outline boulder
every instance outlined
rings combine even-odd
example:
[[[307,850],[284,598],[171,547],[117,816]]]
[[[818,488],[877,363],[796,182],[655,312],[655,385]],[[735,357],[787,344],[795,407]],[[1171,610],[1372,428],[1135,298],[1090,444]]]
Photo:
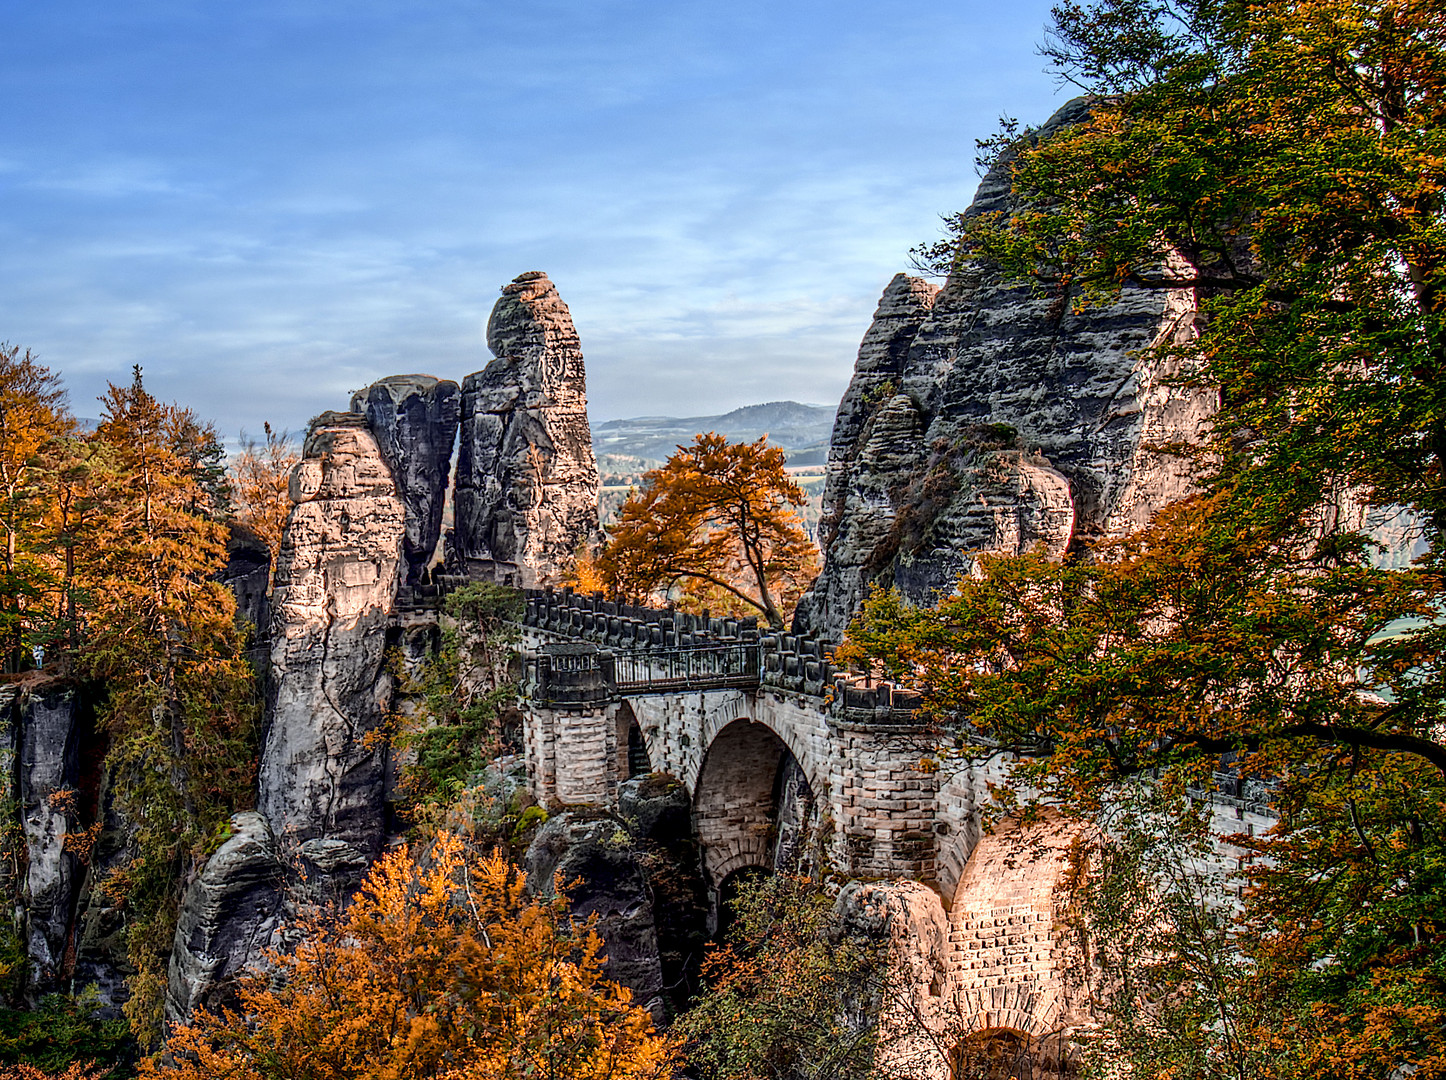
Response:
[[[185,1021],[198,1006],[214,1012],[235,1005],[235,978],[261,960],[265,949],[276,944],[285,913],[285,868],[279,856],[276,842],[263,816],[255,812],[242,812],[231,817],[231,833],[186,890],[182,900],[170,963],[165,1012],[171,1023]]]
[[[461,434],[456,485],[451,559],[470,575],[513,586],[532,587],[557,581],[571,565],[579,548],[598,539],[598,477],[588,418],[583,357],[569,311],[544,273],[531,271],[505,286],[488,322],[487,341],[496,358],[483,371],[467,376],[462,387]]]
[[[661,974],[675,1016],[701,988],[701,961],[708,942],[709,900],[700,851],[693,828],[692,802],[683,783],[663,773],[652,773],[628,779],[617,787],[618,816],[627,824],[640,850],[639,863],[650,890]]]
[[[406,565],[405,584],[416,584],[432,560],[439,539],[461,404],[461,390],[455,382],[424,375],[397,375],[382,379],[352,396],[350,411],[365,417],[393,478],[405,509],[403,555]]]
[[[536,895],[551,896],[561,884],[574,914],[580,917],[597,916],[596,930],[605,944],[604,974],[632,991],[635,1002],[661,1022],[666,1018],[667,1008],[651,894],[639,861],[641,852],[628,828],[618,819],[593,813],[565,812],[550,819],[536,834],[524,857],[529,889]]]

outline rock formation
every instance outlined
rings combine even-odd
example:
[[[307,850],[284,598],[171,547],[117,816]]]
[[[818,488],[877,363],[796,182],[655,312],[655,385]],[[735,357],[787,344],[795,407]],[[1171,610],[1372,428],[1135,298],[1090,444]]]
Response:
[[[385,657],[409,519],[388,464],[363,415],[326,411],[313,422],[289,484],[293,506],[277,558],[270,633],[272,704],[258,772],[258,812],[234,815],[231,835],[208,861],[183,898],[169,971],[166,1007],[170,1019],[183,1019],[195,1006],[227,1003],[231,977],[258,961],[280,931],[285,913],[285,880],[299,865],[316,895],[347,895],[380,851],[385,837],[387,758],[384,746],[369,739],[384,719],[394,689]]]
[[[11,767],[4,772],[7,801],[15,800],[24,847],[22,879],[10,885],[17,888],[25,950],[31,965],[31,984],[49,988],[60,977],[70,937],[80,866],[65,840],[80,819],[78,780],[80,739],[74,690],[59,684],[28,687],[11,685],[0,688],[0,706],[5,718],[0,744],[0,757]]]
[[[633,991],[634,1001],[661,1022],[666,1016],[663,978],[650,889],[640,866],[640,852],[630,832],[619,819],[584,812],[566,812],[549,819],[530,844],[524,859],[531,891],[550,896],[558,883],[564,883],[573,915],[582,918],[597,916],[596,930],[605,943],[604,974]]]
[[[353,872],[365,867],[381,848],[384,824],[384,750],[367,739],[381,724],[392,688],[385,662],[389,618],[397,588],[406,513],[380,449],[362,416],[328,411],[314,421],[290,484],[294,505],[278,556],[273,601],[271,665],[275,697],[260,764],[258,807],[276,836],[294,844],[324,872]]]
[[[640,849],[639,862],[649,889],[662,979],[674,1012],[681,1011],[701,986],[700,969],[708,938],[707,927],[709,908],[707,886],[703,876],[700,849],[693,829],[692,804],[686,787],[675,778],[657,772],[631,778],[618,786],[617,814],[627,825]]]
[[[888,285],[864,342],[834,428],[820,529],[826,565],[799,607],[795,628],[837,640],[871,582],[897,585],[912,601],[929,603],[971,565],[970,551],[1019,551],[1040,542],[1060,554],[1077,538],[1126,531],[1145,522],[1157,508],[1189,490],[1185,460],[1159,451],[1160,444],[1195,439],[1215,406],[1214,394],[1175,387],[1145,348],[1168,339],[1186,340],[1194,330],[1195,301],[1191,290],[1126,288],[1115,302],[1079,311],[985,266],[970,265],[955,273],[939,292],[923,281],[900,275]],[[968,213],[974,215],[1008,208],[1008,169],[999,165],[986,176]],[[1083,104],[1067,104],[1044,127],[1046,134],[1082,117]]]
[[[456,383],[424,375],[397,375],[382,379],[352,396],[351,412],[364,415],[385,461],[392,474],[405,508],[405,534],[403,546],[407,584],[416,583],[431,561],[439,538],[461,403],[460,389]]]
[[[285,869],[274,836],[260,813],[246,812],[233,815],[230,835],[187,888],[181,904],[168,977],[166,1016],[172,1022],[184,1020],[198,1006],[214,1011],[231,1003],[232,979],[262,955],[264,949],[276,946],[285,913],[283,884]]]
[[[597,488],[598,478],[587,415],[584,362],[569,311],[544,273],[524,273],[504,288],[488,322],[487,342],[496,359],[463,382],[460,448],[456,482],[453,557],[470,575],[527,587],[554,582],[572,562],[577,549],[598,536]]]

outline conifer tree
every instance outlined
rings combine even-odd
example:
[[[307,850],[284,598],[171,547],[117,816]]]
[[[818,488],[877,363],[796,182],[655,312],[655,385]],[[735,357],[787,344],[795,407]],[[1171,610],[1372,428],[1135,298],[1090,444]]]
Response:
[[[41,539],[39,521],[45,512],[42,478],[45,467],[44,453],[51,443],[72,431],[74,423],[65,406],[65,393],[59,377],[18,347],[0,343],[0,557],[3,576],[3,608],[0,612],[0,644],[5,672],[17,671],[27,660],[27,640],[45,608],[45,598],[52,585],[54,565]]]
[[[105,724],[112,740],[108,762],[139,855],[110,887],[125,894],[134,913],[128,932],[129,955],[136,969],[126,1013],[142,1042],[157,1036],[179,884],[207,835],[253,798],[254,744],[259,710],[254,675],[246,661],[232,593],[214,578],[226,561],[226,529],[215,517],[223,493],[212,467],[214,432],[186,409],[161,403],[145,388],[138,368],[130,385],[109,387],[95,441],[104,446],[108,472],[104,503],[96,508],[84,576],[88,628],[77,655],[81,670],[106,686]]]

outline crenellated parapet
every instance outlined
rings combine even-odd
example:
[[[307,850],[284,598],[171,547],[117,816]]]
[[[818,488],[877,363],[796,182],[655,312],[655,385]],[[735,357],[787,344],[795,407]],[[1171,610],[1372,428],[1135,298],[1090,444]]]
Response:
[[[586,642],[602,650],[590,661],[602,674],[583,673],[576,657],[565,658],[542,647],[527,658],[529,696],[554,705],[591,703],[639,693],[722,688],[768,689],[816,700],[817,710],[858,723],[898,724],[911,721],[922,700],[919,693],[834,666],[834,644],[815,636],[759,630],[757,617],[722,617],[608,601],[600,593],[584,594],[568,589],[527,589],[522,626],[542,641]]]

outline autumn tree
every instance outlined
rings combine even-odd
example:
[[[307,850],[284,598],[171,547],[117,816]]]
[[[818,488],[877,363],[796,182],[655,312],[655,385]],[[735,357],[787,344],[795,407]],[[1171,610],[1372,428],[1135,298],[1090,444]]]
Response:
[[[622,506],[605,548],[588,569],[615,594],[637,602],[654,594],[669,595],[674,589],[689,597],[759,613],[771,626],[782,627],[786,613],[817,571],[817,550],[803,530],[797,509],[807,502],[802,489],[787,475],[783,450],[768,446],[765,437],[751,443],[729,444],[723,435],[708,432],[670,457],[664,465],[645,474],[640,488]]]
[[[1142,772],[1205,794],[1218,770],[1265,784],[1281,820],[1269,837],[1236,839],[1262,853],[1235,945],[1253,961],[1237,990],[1294,996],[1278,1031],[1250,1034],[1292,1043],[1269,1075],[1437,1075],[1446,1065],[1440,1045],[1446,942],[1426,910],[1438,905],[1446,789],[1439,556],[1446,527],[1446,456],[1442,126],[1446,41],[1435,5],[1408,0],[1237,3],[1232,0],[1104,0],[1058,6],[1048,55],[1088,93],[1086,118],[1045,138],[1007,131],[991,145],[1014,184],[1010,211],[951,218],[953,236],[922,255],[960,278],[997,272],[1033,280],[1061,304],[1105,301],[1121,290],[1193,289],[1200,305],[1192,340],[1163,345],[1187,381],[1219,390],[1222,407],[1200,454],[1205,492],[1125,544],[1088,547],[1063,566],[1037,556],[980,560],[980,572],[935,612],[913,612],[885,594],[869,602],[855,654],[923,686],[952,742],[1018,750],[1017,778],[1070,812],[1095,814],[1110,783]],[[1398,505],[1413,511],[1435,553],[1406,573],[1375,570],[1366,541],[1351,531],[1352,502],[1385,514]],[[1425,627],[1403,633],[1403,615]]]
[[[212,829],[252,798],[259,699],[236,620],[234,595],[214,578],[226,560],[226,529],[219,519],[224,495],[215,467],[215,433],[188,410],[160,402],[145,388],[138,368],[129,386],[110,386],[94,441],[103,446],[108,474],[104,503],[94,509],[86,562],[76,571],[85,594],[86,633],[76,654],[80,671],[106,685],[103,719],[111,738],[108,766],[138,854],[106,887],[125,897],[132,914],[127,934],[134,974],[126,1013],[142,1042],[158,1033],[179,884]]]
[[[281,538],[292,505],[289,492],[289,477],[300,456],[294,441],[286,431],[275,432],[269,422],[264,424],[264,439],[259,441],[242,433],[240,453],[231,461],[230,470],[234,488],[237,519],[256,533],[266,545],[274,564],[279,550]]]
[[[1121,289],[1196,289],[1202,305],[1196,341],[1171,347],[1186,371],[1223,395],[1212,447],[1240,493],[1230,510],[1237,515],[1299,516],[1333,496],[1342,483],[1362,487],[1372,503],[1418,508],[1437,538],[1446,526],[1446,303],[1446,235],[1442,120],[1446,89],[1446,48],[1438,6],[1428,0],[1391,0],[1245,3],[1234,0],[1101,0],[1060,4],[1047,51],[1061,74],[1088,92],[1088,118],[1045,139],[1005,135],[992,143],[1014,184],[1011,211],[951,218],[953,236],[923,253],[935,268],[969,275],[989,265],[1035,280],[1065,302],[1092,303]]]
[[[295,951],[273,956],[277,978],[254,977],[242,985],[240,1013],[199,1014],[172,1035],[166,1055],[143,1065],[142,1077],[196,1080],[238,1077],[327,1080],[507,1080],[523,1076],[567,1080],[656,1080],[673,1075],[674,1051],[670,1042],[653,1031],[650,1016],[632,1003],[630,993],[601,976],[600,941],[590,927],[571,923],[563,900],[529,900],[520,871],[497,856],[480,857],[468,851],[456,836],[443,834],[417,861],[405,847],[384,855],[344,913],[312,921]]]
[[[0,545],[3,575],[3,608],[0,612],[0,644],[5,672],[18,671],[28,655],[27,638],[33,638],[38,616],[44,617],[47,594],[52,592],[55,566],[43,539],[45,451],[75,428],[65,404],[66,395],[58,376],[36,361],[29,350],[0,343]]]

